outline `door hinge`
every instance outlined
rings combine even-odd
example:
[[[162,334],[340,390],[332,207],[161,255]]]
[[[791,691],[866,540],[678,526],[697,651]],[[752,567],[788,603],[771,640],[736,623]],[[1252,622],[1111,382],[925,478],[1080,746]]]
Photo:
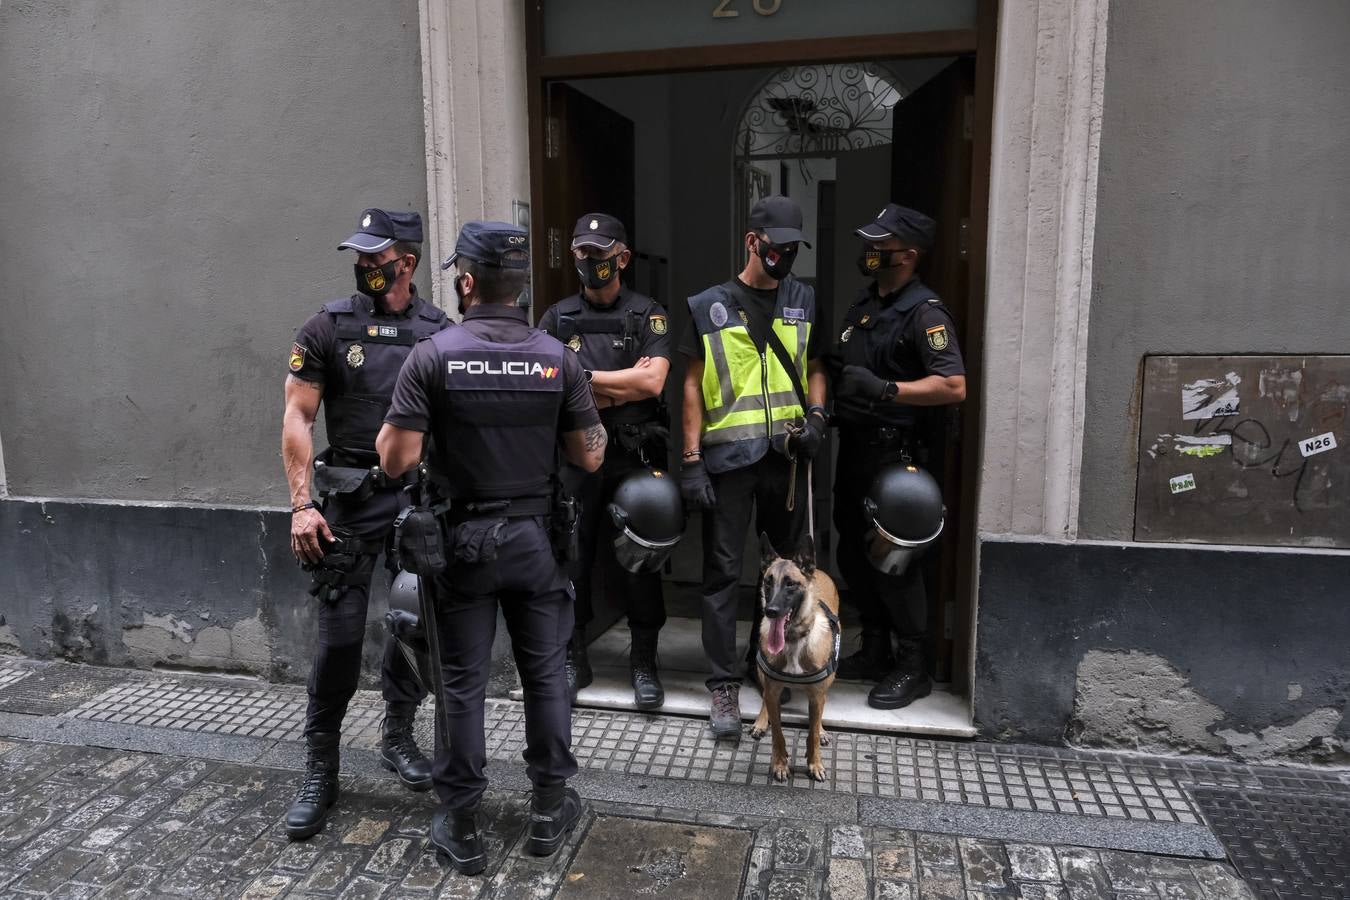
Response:
[[[962,260],[968,261],[970,252],[970,218],[964,217],[959,221],[958,234],[958,257]]]
[[[560,119],[555,116],[546,117],[545,139],[545,159],[557,159],[561,153]]]
[[[557,226],[549,226],[546,233],[547,251],[547,264],[550,269],[560,269],[562,262],[562,230]]]

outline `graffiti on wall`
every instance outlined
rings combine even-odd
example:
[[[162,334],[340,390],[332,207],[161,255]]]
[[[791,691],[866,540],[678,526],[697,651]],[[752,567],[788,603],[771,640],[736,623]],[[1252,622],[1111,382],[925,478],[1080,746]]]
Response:
[[[1350,548],[1350,452],[1345,431],[1350,397],[1350,355],[1310,356],[1153,356],[1144,358],[1135,524],[1135,540]]]

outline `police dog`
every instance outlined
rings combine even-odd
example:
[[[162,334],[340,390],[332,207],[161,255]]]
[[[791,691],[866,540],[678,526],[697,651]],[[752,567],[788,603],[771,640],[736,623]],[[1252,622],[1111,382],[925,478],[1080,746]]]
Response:
[[[827,693],[834,680],[833,666],[837,665],[839,594],[830,576],[816,568],[813,539],[804,536],[793,559],[780,558],[766,535],[761,533],[762,575],[759,600],[762,616],[758,634],[759,652],[757,674],[763,699],[762,707],[750,733],[757,740],[772,728],[771,774],[777,782],[787,781],[790,771],[780,714],[781,692],[789,686],[806,692],[809,703],[809,731],[807,749],[808,776],[819,782],[826,778],[819,748],[829,742],[821,727]],[[790,683],[773,677],[777,674],[820,678],[807,683],[795,677]]]

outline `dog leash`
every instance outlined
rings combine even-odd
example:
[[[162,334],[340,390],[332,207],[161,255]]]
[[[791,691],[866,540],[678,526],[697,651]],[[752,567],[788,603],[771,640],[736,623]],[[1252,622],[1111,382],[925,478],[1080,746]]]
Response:
[[[806,465],[807,495],[807,533],[814,544],[815,539],[814,508],[813,459],[808,459]],[[798,458],[795,453],[790,458],[789,490],[785,502],[785,510],[790,513],[795,510],[796,487],[798,471]],[[785,426],[789,438],[805,430],[790,423]]]

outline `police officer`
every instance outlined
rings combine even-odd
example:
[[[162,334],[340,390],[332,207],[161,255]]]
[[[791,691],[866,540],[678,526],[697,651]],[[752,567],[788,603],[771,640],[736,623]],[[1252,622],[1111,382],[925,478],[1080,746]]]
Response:
[[[620,274],[632,260],[624,224],[605,213],[589,213],[577,220],[571,246],[582,290],[547,309],[539,323],[540,329],[560,339],[577,357],[587,374],[609,441],[605,464],[596,476],[570,465],[563,469],[564,485],[579,500],[578,557],[570,568],[577,595],[576,628],[567,652],[568,688],[574,703],[578,689],[592,682],[583,631],[592,619],[592,574],[598,547],[612,545],[615,531],[605,511],[616,485],[630,472],[648,467],[667,468],[668,419],[661,396],[670,367],[670,341],[666,311],[657,302],[622,285]],[[603,556],[608,582],[623,593],[631,637],[630,676],[638,709],[659,708],[665,700],[656,662],[658,636],[666,618],[659,572],[630,573],[614,564],[612,552]]]
[[[747,530],[753,512],[757,531],[765,532],[785,557],[795,551],[806,516],[806,463],[819,448],[825,429],[826,376],[819,352],[814,289],[789,275],[803,238],[801,209],[788,197],[770,196],[753,206],[743,240],[747,258],[740,274],[687,300],[693,321],[679,348],[688,359],[684,390],[681,490],[690,509],[704,509],[703,645],[713,670],[706,684],[712,693],[710,723],[714,737],[736,739],[740,736],[739,671],[735,652],[737,596]],[[756,631],[751,627],[751,666]]]
[[[433,437],[429,465],[441,492],[448,567],[436,583],[437,624],[448,746],[438,741],[433,776],[440,804],[432,820],[431,840],[460,872],[473,875],[487,865],[476,814],[485,787],[484,701],[498,607],[507,623],[525,695],[527,772],[534,786],[528,851],[541,856],[556,851],[581,814],[581,799],[564,783],[577,769],[570,748],[570,706],[564,670],[565,647],[573,625],[573,593],[549,537],[555,522],[559,443],[568,461],[592,473],[602,464],[607,437],[578,357],[555,339],[530,327],[517,298],[524,289],[529,256],[525,230],[499,221],[465,223],[446,267],[455,266],[454,288],[466,312],[461,325],[418,344],[402,370],[378,443],[382,465],[391,475],[407,471],[421,460],[425,434]]]
[[[318,598],[318,639],[308,687],[309,696],[305,732],[308,749],[306,776],[284,823],[290,838],[302,840],[318,832],[336,798],[340,726],[358,683],[370,585],[377,555],[385,550],[393,522],[404,502],[401,482],[376,471],[375,441],[402,365],[416,341],[447,328],[446,314],[418,297],[412,278],[421,256],[422,222],[419,213],[369,209],[362,211],[357,232],[338,247],[355,251],[356,294],[327,303],[299,329],[289,355],[281,446],[292,499],[292,551],[315,575],[313,592]],[[386,641],[381,677],[385,707],[382,752],[384,763],[413,791],[431,787],[430,764],[413,741],[413,715],[425,692],[393,640]],[[310,492],[313,426],[322,403],[330,446],[314,463],[315,488],[323,502],[314,502]]]
[[[834,518],[839,535],[837,561],[849,588],[845,595],[860,612],[863,628],[860,650],[840,662],[838,678],[879,681],[867,696],[870,706],[885,709],[902,708],[932,691],[925,659],[927,606],[921,566],[912,563],[899,578],[881,574],[867,562],[864,539],[868,524],[861,505],[873,479],[881,465],[908,459],[921,463],[923,448],[919,426],[924,409],[954,404],[965,398],[965,371],[951,316],[938,296],[914,274],[919,261],[932,247],[936,223],[921,213],[889,203],[873,221],[855,231],[864,241],[857,267],[871,280],[848,311],[840,338],[831,355],[836,422],[840,440],[836,471]]]

